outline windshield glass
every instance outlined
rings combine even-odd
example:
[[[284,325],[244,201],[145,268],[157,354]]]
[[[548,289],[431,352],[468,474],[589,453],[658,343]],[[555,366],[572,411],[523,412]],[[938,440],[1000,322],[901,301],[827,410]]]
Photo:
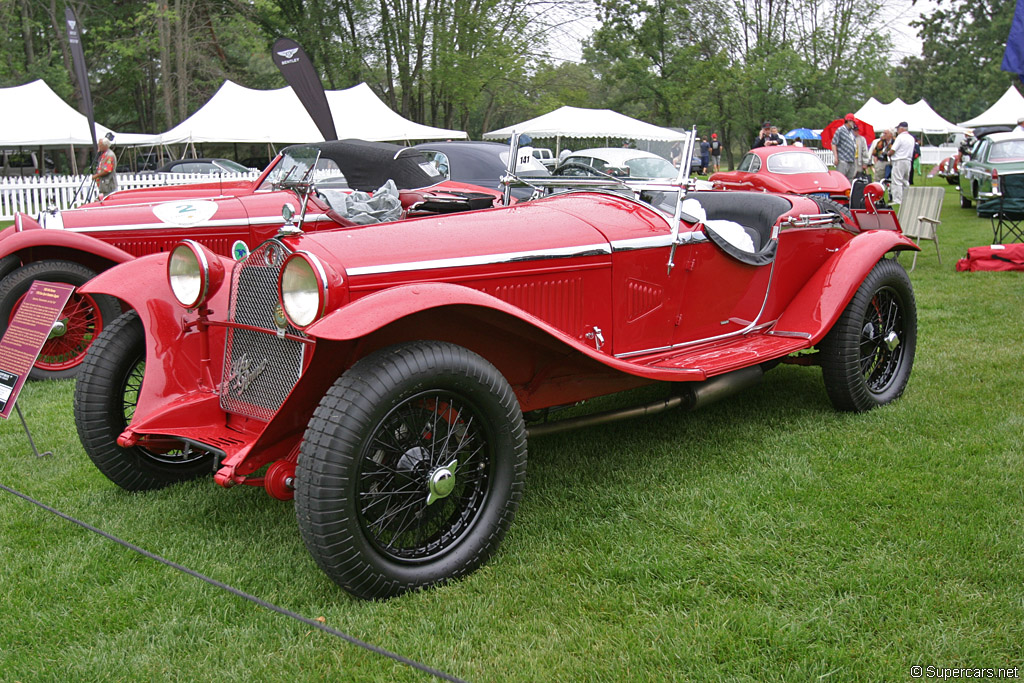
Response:
[[[631,159],[625,162],[630,170],[630,176],[633,178],[653,179],[658,178],[675,178],[677,174],[677,169],[668,161],[662,158],[646,157]]]
[[[344,175],[333,160],[321,157],[317,160],[319,149],[313,146],[295,146],[285,149],[279,161],[268,174],[258,189],[263,190],[269,190],[284,182],[293,182],[302,179],[315,162],[316,168],[310,179],[319,182],[331,180],[331,184],[337,183],[342,185],[345,181]]]
[[[780,174],[815,173],[828,173],[828,168],[814,153],[792,152],[772,154],[767,160],[767,168],[769,172]]]
[[[241,164],[227,159],[223,159],[215,162],[225,170],[225,171],[235,173],[248,173],[249,169]]]
[[[1024,140],[1008,140],[995,143],[990,154],[989,160],[993,162],[1001,162],[1020,161],[1024,160]]]

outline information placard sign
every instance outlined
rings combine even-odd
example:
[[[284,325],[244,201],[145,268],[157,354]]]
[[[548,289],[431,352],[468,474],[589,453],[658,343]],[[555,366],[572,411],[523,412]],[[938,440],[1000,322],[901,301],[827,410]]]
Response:
[[[7,419],[13,409],[19,393],[51,332],[60,333],[53,328],[75,288],[70,284],[35,281],[23,298],[0,342],[0,417]]]

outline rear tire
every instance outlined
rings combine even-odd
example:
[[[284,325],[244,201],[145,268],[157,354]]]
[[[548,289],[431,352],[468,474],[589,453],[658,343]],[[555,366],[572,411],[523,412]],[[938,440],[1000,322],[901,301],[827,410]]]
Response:
[[[526,461],[526,439],[522,415],[514,392],[496,368],[472,351],[444,342],[416,341],[382,349],[358,361],[336,381],[317,407],[303,438],[296,471],[295,509],[301,535],[314,560],[333,581],[355,596],[367,599],[386,598],[467,575],[483,564],[496,551],[512,521],[524,489]]]
[[[62,379],[76,376],[90,346],[102,331],[104,324],[114,320],[121,313],[118,301],[108,296],[84,294],[74,291],[61,313],[61,319],[65,324],[65,332],[45,342],[30,374],[31,380]],[[59,260],[36,261],[16,269],[0,282],[0,335],[6,330],[22,300],[36,280],[69,284],[78,287],[95,277],[95,272],[75,262]]]
[[[82,364],[74,395],[74,417],[80,439],[87,454],[101,472],[117,485],[129,491],[157,489],[178,482],[194,479],[212,473],[212,454],[167,440],[171,447],[149,448],[139,445],[124,449],[115,442],[130,422],[135,410],[145,368],[145,339],[143,326],[135,311],[129,311],[112,322],[96,340]]]
[[[871,270],[838,320],[820,344],[823,376],[827,392],[835,408],[844,411],[862,412],[894,401],[902,394],[909,380],[916,348],[916,304],[909,276],[900,264],[892,259],[882,259]]]

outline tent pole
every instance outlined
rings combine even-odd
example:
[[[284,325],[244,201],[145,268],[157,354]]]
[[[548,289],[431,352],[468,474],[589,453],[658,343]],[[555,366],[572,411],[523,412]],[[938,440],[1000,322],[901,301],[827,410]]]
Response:
[[[78,175],[77,162],[75,155],[74,146],[73,144],[69,145],[71,166],[72,170],[72,175]]]

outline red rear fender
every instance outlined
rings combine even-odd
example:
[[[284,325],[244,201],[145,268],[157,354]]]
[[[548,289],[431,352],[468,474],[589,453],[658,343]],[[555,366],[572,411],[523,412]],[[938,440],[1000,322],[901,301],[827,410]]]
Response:
[[[822,265],[797,294],[775,325],[773,330],[808,337],[812,344],[817,344],[831,328],[867,275],[877,262],[888,253],[906,250],[920,250],[915,243],[900,233],[888,230],[864,232],[850,240]]]

